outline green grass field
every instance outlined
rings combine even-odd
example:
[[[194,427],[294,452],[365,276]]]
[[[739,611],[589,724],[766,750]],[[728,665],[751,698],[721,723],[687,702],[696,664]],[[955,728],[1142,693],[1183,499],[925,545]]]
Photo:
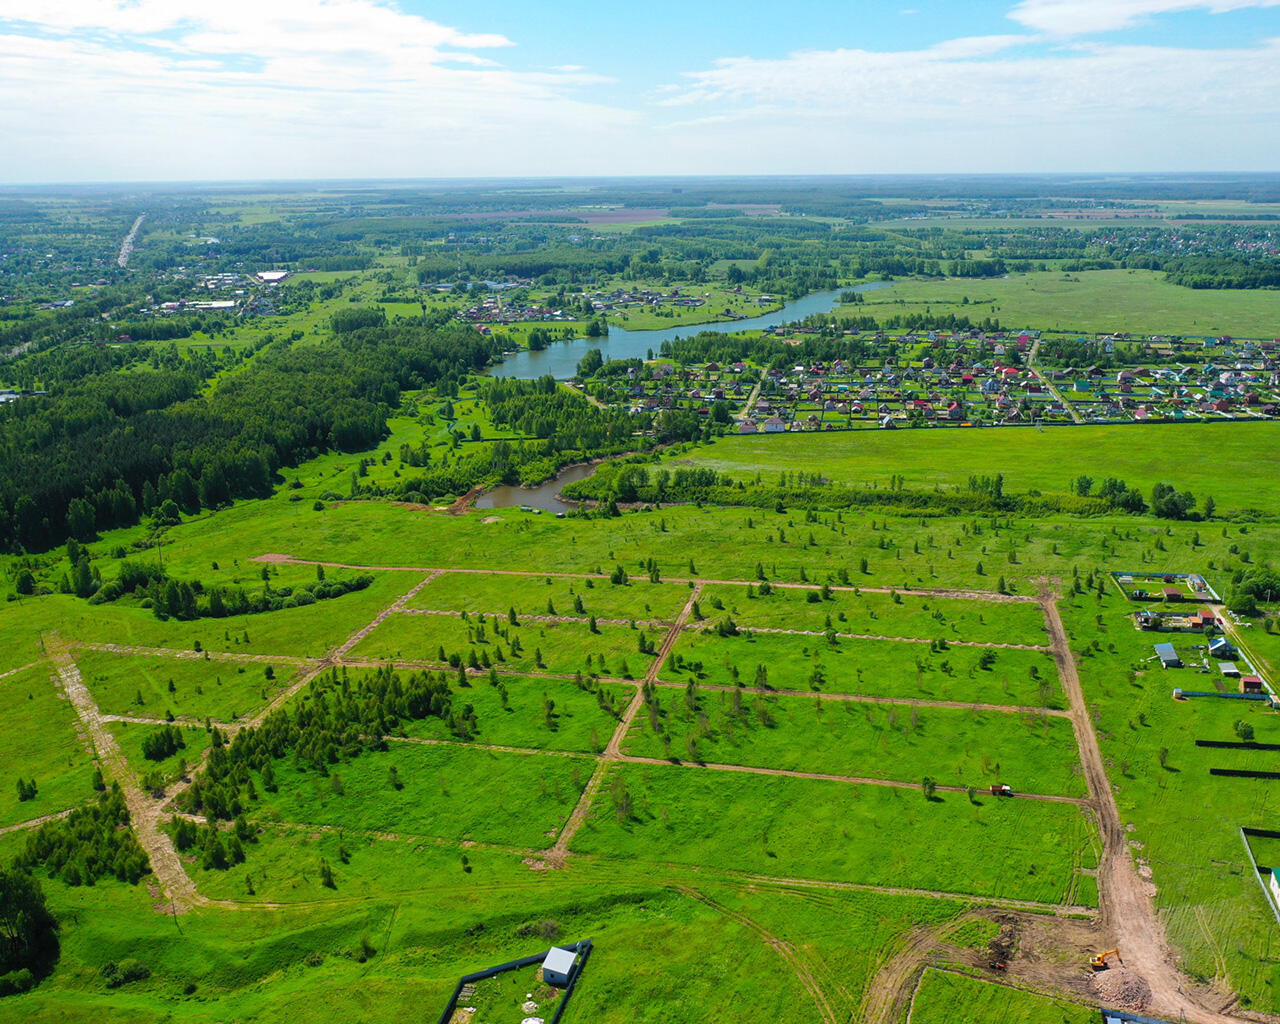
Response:
[[[856,312],[882,319],[896,313],[931,311],[935,315],[955,314],[976,320],[989,316],[1012,328],[1030,327],[1077,332],[1123,332],[1190,336],[1221,335],[1274,338],[1280,331],[1280,295],[1273,290],[1195,290],[1168,283],[1159,272],[1138,270],[1064,272],[1051,270],[980,280],[898,280],[886,289],[868,292]]]
[[[31,819],[80,805],[90,800],[93,762],[77,730],[78,722],[69,704],[60,694],[48,666],[40,666],[0,680],[0,716],[6,724],[0,738],[0,826]],[[37,782],[37,792],[33,799],[19,801],[17,787],[18,779]]]
[[[206,660],[202,658],[134,657],[84,650],[75,656],[82,676],[102,713],[144,717],[164,717],[168,711],[175,715],[229,721],[251,714],[267,704],[285,687],[295,668],[287,663],[272,667],[274,679],[266,679],[264,664]]]
[[[711,586],[704,588],[699,603],[704,615],[715,618],[730,616],[741,629],[780,628],[825,632],[829,628],[841,633],[891,636],[905,638],[1042,645],[1045,641],[1042,612],[1032,603],[985,604],[969,600],[910,595],[894,595],[873,592],[859,593],[833,589],[824,599],[812,601],[813,589],[775,588],[768,596],[749,592],[745,586]]]
[[[1062,707],[1062,700],[1051,658],[1041,651],[952,646],[945,650],[931,650],[929,644],[874,640],[837,639],[835,643],[822,636],[801,636],[763,633],[722,638],[710,632],[684,632],[661,670],[660,679],[684,682],[691,677],[718,686],[755,686],[763,665],[763,685],[779,690],[886,697],[910,700],[958,701],[1001,705]],[[985,669],[981,661],[988,650],[994,659]]]
[[[1052,795],[1085,796],[1070,723],[1065,719],[941,708],[891,706],[705,691],[697,697],[675,689],[659,691],[650,716],[638,718],[623,747],[627,754],[918,782],[927,775],[941,785],[986,788],[997,782],[1012,784],[1016,790]]]
[[[606,579],[575,579],[446,573],[427,584],[408,604],[409,608],[479,613],[503,616],[512,608],[520,615],[551,615],[644,621],[672,621],[689,598],[687,588],[669,584],[654,584],[646,580],[632,580],[625,585],[614,585]],[[576,599],[581,599],[582,611],[577,610]]]
[[[1280,423],[1214,424],[1172,424],[1147,428],[1126,426],[1086,426],[1040,431],[1018,428],[963,431],[872,431],[831,435],[789,434],[771,437],[727,437],[674,459],[675,465],[706,467],[744,479],[786,471],[816,473],[845,486],[888,488],[891,474],[904,477],[906,489],[965,487],[971,475],[1004,474],[1004,493],[1066,493],[1071,479],[1085,472],[1099,484],[1107,477],[1117,477],[1147,493],[1156,482],[1168,482],[1204,498],[1212,494],[1221,512],[1246,508],[1275,509],[1280,502],[1280,483],[1258,471],[1265,453],[1280,441]]]
[[[1065,898],[1076,866],[1093,866],[1094,833],[1076,806],[985,798],[975,807],[961,794],[945,794],[927,802],[920,791],[694,769],[621,764],[609,768],[602,803],[574,840],[573,849],[595,855],[703,866],[780,877],[798,877],[1058,903]],[[630,796],[634,815],[619,821],[619,796]],[[1001,857],[989,856],[990,842],[1000,843]],[[914,834],[929,834],[929,844],[910,841]]]
[[[1098,1009],[1049,998],[1015,988],[983,981],[956,972],[926,968],[913,1000],[909,1024],[949,1024],[961,1020],[983,1021],[987,1024],[1093,1024],[1099,1018]]]
[[[447,656],[457,654],[466,659],[474,652],[479,663],[510,671],[582,672],[616,676],[643,675],[652,657],[639,651],[641,637],[648,643],[660,643],[661,635],[647,629],[602,624],[594,635],[586,624],[527,620],[512,626],[505,615],[465,620],[458,615],[397,614],[388,617],[367,637],[351,649],[351,658],[381,661],[390,660],[441,664],[440,650]],[[518,640],[521,650],[512,651],[512,642]]]

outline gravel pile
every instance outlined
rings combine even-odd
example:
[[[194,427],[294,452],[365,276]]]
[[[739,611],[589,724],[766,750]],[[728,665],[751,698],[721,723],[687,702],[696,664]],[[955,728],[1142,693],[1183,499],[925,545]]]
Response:
[[[1102,1001],[1110,1007],[1133,1011],[1140,1011],[1146,1008],[1152,995],[1149,986],[1142,977],[1122,967],[1117,967],[1098,973],[1094,978],[1094,987]]]

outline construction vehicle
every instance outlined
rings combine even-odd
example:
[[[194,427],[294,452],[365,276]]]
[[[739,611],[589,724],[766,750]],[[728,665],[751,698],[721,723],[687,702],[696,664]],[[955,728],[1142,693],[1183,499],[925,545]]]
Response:
[[[1094,955],[1089,961],[1089,966],[1095,971],[1100,971],[1108,969],[1110,965],[1107,962],[1107,958],[1114,955],[1118,963],[1123,967],[1123,961],[1119,954],[1118,949],[1112,949],[1099,954]]]
[[[1007,962],[1002,960],[993,960],[988,963],[988,967],[990,970],[1003,972],[1007,970]]]
[[[1011,797],[1013,794],[1011,787],[1004,784],[993,784],[990,789],[992,795],[1001,796],[1007,796]]]

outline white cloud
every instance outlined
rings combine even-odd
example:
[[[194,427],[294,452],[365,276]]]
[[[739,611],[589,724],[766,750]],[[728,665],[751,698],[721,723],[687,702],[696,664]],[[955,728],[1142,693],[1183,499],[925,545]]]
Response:
[[[620,131],[637,119],[634,113],[599,103],[582,90],[610,80],[575,66],[532,72],[509,70],[493,58],[514,44],[499,33],[468,33],[403,12],[382,0],[14,0],[0,0],[0,138],[0,180],[228,177],[411,176],[559,172],[565,168],[538,162],[544,155],[559,161],[568,149]],[[599,172],[587,159],[583,173]]]
[[[1280,6],[1280,0],[1022,0],[1010,12],[1009,17],[1029,28],[1054,35],[1063,36],[1104,32],[1127,28],[1140,24],[1156,15],[1194,10],[1206,10],[1217,14],[1240,9]]]
[[[1245,48],[1208,50],[1097,44],[1050,50],[1025,35],[955,40],[919,51],[887,52],[854,49],[804,52],[777,59],[726,58],[663,91],[659,103],[689,113],[668,123],[666,131],[705,156],[749,125],[762,153],[793,161],[788,168],[773,162],[761,170],[805,170],[795,160],[821,171],[1133,169],[1267,169],[1280,163],[1280,116],[1273,98],[1280,93],[1280,37]]]

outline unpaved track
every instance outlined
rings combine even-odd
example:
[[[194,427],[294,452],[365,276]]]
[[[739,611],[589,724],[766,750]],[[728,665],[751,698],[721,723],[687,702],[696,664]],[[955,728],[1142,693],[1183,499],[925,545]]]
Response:
[[[947,646],[991,648],[1047,652],[1050,648],[1046,645],[1035,645],[1016,643],[972,641],[946,639]],[[877,634],[866,634],[839,632],[832,631],[830,635],[843,639],[882,641],[901,643],[928,644],[936,643],[936,638],[910,637],[902,637]],[[828,631],[823,630],[805,630],[750,626],[742,625],[740,631],[755,634],[790,635],[817,637],[827,637]],[[715,625],[709,624],[700,628],[701,633],[715,630]]]
[[[920,790],[921,783],[868,777],[852,776],[773,768],[703,762],[686,761],[619,754],[612,759],[620,762],[752,774],[894,788]],[[1018,792],[1017,799],[1090,806],[1086,798]],[[936,792],[965,794],[968,789],[960,786],[936,785]]]
[[[45,634],[45,644],[63,689],[89,734],[106,776],[119,784],[128,808],[132,827],[140,844],[149,857],[151,868],[165,898],[176,914],[204,902],[181,863],[169,837],[161,828],[161,806],[140,789],[114,737],[106,727],[98,708],[82,679],[72,655],[56,634]]]
[[[69,808],[58,812],[47,814],[36,818],[6,826],[0,827],[0,835],[36,828],[48,822],[61,819],[70,815],[76,808]]]
[[[1145,980],[1153,993],[1147,1014],[1186,1019],[1201,1024],[1225,1024],[1241,1020],[1208,1008],[1215,998],[1209,993],[1195,990],[1192,982],[1177,969],[1145,884],[1138,874],[1126,841],[1125,834],[1081,686],[1079,675],[1054,597],[1046,586],[1040,597],[1060,678],[1069,700],[1074,730],[1104,849],[1098,873],[1099,897],[1103,924],[1124,958],[1125,966]]]
[[[772,934],[762,925],[744,913],[732,910],[699,890],[678,884],[675,889],[682,894],[715,910],[719,913],[740,924],[756,934],[784,960],[812,998],[825,1024],[839,1024],[839,1019],[830,1002],[802,956],[797,953],[794,946]]]
[[[302,559],[283,553],[267,553],[248,560],[259,562],[317,566],[362,571],[412,572],[441,574],[504,575],[533,578],[585,579],[608,579],[608,574],[459,567],[383,566]],[[850,585],[829,585],[830,590],[836,592],[893,593],[910,596],[974,600],[995,603],[1038,603],[1038,598],[1033,596],[963,589]],[[672,576],[662,578],[661,582],[682,585],[692,584],[696,586],[717,585],[743,587],[759,584],[759,580],[726,579]],[[811,582],[799,583],[770,581],[774,588],[809,590],[821,589],[822,584]]]
[[[645,683],[654,683],[661,666],[671,650],[692,613],[692,609],[701,594],[702,586],[697,583],[691,590],[685,605],[670,628],[654,660],[623,714],[579,800],[552,848],[548,853],[548,861],[558,866],[563,865],[568,854],[568,847],[577,831],[585,821],[603,781],[608,763],[622,760],[621,743],[643,704]]]
[[[45,659],[40,659],[26,665],[16,668],[8,670],[0,674],[0,680],[13,676],[31,669],[37,668],[45,663]]]
[[[927,964],[931,951],[940,944],[942,932],[952,929],[956,922],[966,920],[962,917],[936,926],[918,928],[908,933],[880,968],[866,988],[855,1019],[862,1024],[899,1024],[914,993],[919,974]]]
[[[69,650],[80,650],[136,657],[160,657],[178,660],[202,660],[250,663],[290,664],[297,666],[314,666],[318,659],[292,656],[210,651],[197,651],[112,643],[67,641],[65,645]]]
[[[759,696],[779,696],[803,698],[813,698],[828,701],[942,708],[990,712],[1027,714],[1054,717],[1070,717],[1070,712],[1066,710],[1033,706],[991,704],[959,701],[949,701],[856,694],[835,693],[822,691],[800,691],[770,688],[766,690],[752,689],[747,690]],[[697,689],[715,692],[733,692],[742,688],[730,685],[708,684],[698,682]],[[655,681],[654,685],[663,688],[684,690],[687,684],[674,681]]]

